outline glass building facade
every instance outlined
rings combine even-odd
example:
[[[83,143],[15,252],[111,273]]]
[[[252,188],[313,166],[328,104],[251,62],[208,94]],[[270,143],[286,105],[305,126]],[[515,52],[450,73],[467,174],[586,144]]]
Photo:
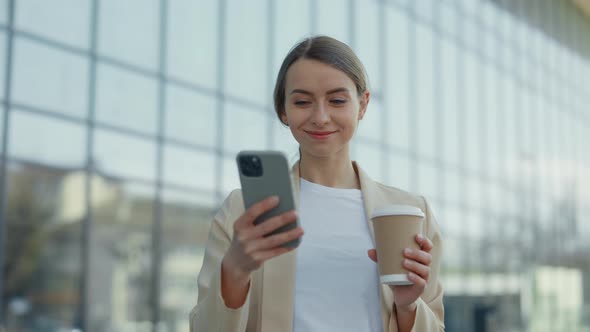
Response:
[[[272,149],[285,151],[294,162],[298,147],[287,129],[278,123],[272,107],[272,89],[280,62],[294,43],[311,34],[327,34],[350,44],[367,67],[373,97],[353,143],[352,155],[375,180],[427,196],[435,211],[445,240],[441,279],[444,287],[447,331],[590,331],[590,148],[590,18],[571,0],[417,0],[51,0],[0,0],[0,139],[2,158],[0,173],[0,325],[9,331],[188,331],[188,313],[197,302],[197,278],[212,216],[229,191],[239,186],[234,157],[240,149]]]

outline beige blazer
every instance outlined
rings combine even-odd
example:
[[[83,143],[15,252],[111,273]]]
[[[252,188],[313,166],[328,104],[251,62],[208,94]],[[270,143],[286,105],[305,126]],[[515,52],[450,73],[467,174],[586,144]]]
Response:
[[[241,190],[234,190],[226,199],[221,208],[214,218],[211,226],[203,263],[198,279],[198,299],[197,304],[190,313],[190,332],[292,332],[296,257],[296,250],[269,260],[252,275],[250,288],[244,305],[237,309],[230,309],[225,304],[220,291],[221,261],[230,245],[233,234],[233,224],[244,211]],[[434,244],[432,251],[431,275],[425,291],[417,303],[416,320],[412,332],[444,331],[443,291],[439,278],[441,251],[441,239],[438,225],[425,199],[407,192],[375,182],[354,162],[353,164],[358,173],[365,209],[372,237],[374,237],[370,214],[375,207],[387,204],[405,204],[419,207],[426,215],[423,232]],[[388,285],[382,285],[380,291],[382,317],[384,325],[384,332],[398,332],[397,317],[393,308],[394,300],[393,293]],[[293,167],[294,195],[298,198],[299,186],[299,178],[298,167]]]

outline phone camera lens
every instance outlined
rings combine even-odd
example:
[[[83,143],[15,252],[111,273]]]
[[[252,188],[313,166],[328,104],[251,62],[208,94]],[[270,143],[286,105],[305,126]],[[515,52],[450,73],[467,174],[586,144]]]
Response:
[[[241,171],[245,176],[252,177],[260,177],[263,172],[262,165],[258,156],[247,155],[249,156],[239,156],[239,164]]]

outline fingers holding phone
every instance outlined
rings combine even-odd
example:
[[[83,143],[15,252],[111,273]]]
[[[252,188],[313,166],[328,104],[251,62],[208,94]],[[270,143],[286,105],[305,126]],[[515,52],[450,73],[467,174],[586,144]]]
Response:
[[[270,218],[261,223],[255,224],[255,220],[278,205],[279,201],[277,197],[270,197],[251,206],[234,224],[234,235],[230,246],[224,258],[227,265],[236,275],[244,277],[249,276],[253,271],[257,269],[266,261],[272,258],[290,251],[295,247],[284,247],[283,244],[299,239],[303,234],[303,229],[298,226],[284,232],[272,233],[285,226],[297,221],[297,213],[293,210],[288,211],[276,216]]]

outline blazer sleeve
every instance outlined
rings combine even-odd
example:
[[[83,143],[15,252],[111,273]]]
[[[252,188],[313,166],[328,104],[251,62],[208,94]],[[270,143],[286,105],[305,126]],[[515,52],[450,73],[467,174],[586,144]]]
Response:
[[[240,198],[236,190],[228,196],[219,212],[214,217],[209,233],[204,256],[203,264],[198,277],[198,297],[197,304],[190,313],[190,332],[245,332],[249,313],[250,289],[245,302],[240,308],[234,309],[227,307],[221,295],[221,261],[231,242],[232,227],[234,220],[228,220],[232,215],[231,211],[236,211],[236,205]]]
[[[423,294],[417,301],[417,305],[415,322],[411,332],[439,332],[445,329],[444,322],[443,289],[439,278],[440,270],[440,264],[442,253],[442,242],[439,227],[432,212],[430,207],[423,197],[426,213],[425,227],[424,229],[426,236],[433,242],[433,248],[431,252],[432,257],[430,278]],[[398,332],[395,310],[390,317],[389,328],[390,332]]]

